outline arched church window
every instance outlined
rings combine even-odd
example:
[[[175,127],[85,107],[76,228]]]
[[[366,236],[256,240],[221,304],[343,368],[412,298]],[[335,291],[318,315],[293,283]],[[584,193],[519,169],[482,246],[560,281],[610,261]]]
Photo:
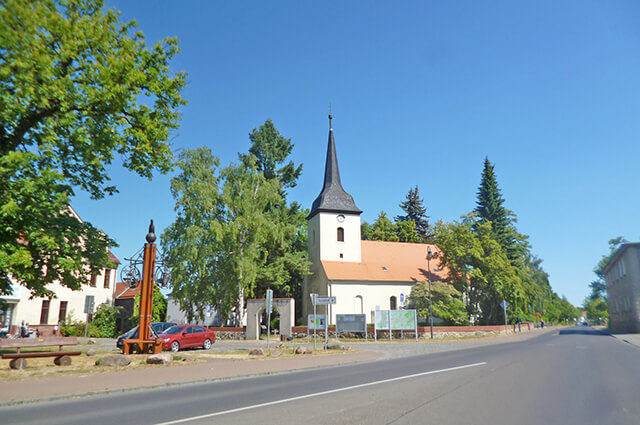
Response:
[[[341,227],[340,226],[337,230],[337,241],[344,242],[344,229]]]
[[[395,296],[391,296],[390,299],[390,309],[392,310],[396,310],[397,308],[397,298]]]
[[[354,309],[356,313],[363,314],[364,311],[363,306],[363,298],[361,295],[357,295],[355,298],[355,309]]]

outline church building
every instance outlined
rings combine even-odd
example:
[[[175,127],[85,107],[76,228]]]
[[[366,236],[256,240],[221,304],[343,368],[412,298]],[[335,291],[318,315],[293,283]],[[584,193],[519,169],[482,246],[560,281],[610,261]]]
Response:
[[[439,250],[435,245],[427,244],[361,240],[361,210],[357,207],[353,198],[343,189],[340,178],[331,115],[329,115],[330,125],[323,188],[313,204],[308,218],[308,252],[311,263],[310,274],[303,283],[303,321],[313,312],[310,293],[336,297],[336,304],[329,307],[329,324],[336,324],[336,314],[367,314],[367,322],[373,321],[372,315],[375,310],[401,309],[406,303],[412,287],[417,282],[426,280],[429,273],[431,281],[441,280],[446,272],[437,269],[438,263],[436,259],[428,259],[428,253],[436,254]],[[323,314],[323,307],[319,307],[317,314]]]

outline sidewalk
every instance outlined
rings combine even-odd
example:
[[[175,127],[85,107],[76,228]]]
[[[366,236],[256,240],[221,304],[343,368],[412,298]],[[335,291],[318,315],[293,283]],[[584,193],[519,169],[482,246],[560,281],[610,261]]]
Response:
[[[61,376],[52,376],[0,382],[0,406],[39,400],[49,400],[90,395],[114,391],[121,391],[161,387],[230,378],[262,375],[311,368],[341,365],[358,362],[365,362],[406,356],[464,349],[490,344],[497,344],[513,342],[534,337],[553,329],[548,328],[532,330],[526,333],[466,340],[424,341],[346,343],[359,352],[340,352],[333,354],[311,355],[298,355],[293,357],[236,359],[224,358],[211,358],[199,363],[177,362],[170,366],[158,366],[145,368]],[[212,351],[232,351],[260,346],[266,347],[265,341],[220,341],[212,346]],[[110,346],[111,341],[104,341],[105,346]]]
[[[626,343],[628,343],[639,348],[640,348],[640,333],[611,333],[610,335]]]

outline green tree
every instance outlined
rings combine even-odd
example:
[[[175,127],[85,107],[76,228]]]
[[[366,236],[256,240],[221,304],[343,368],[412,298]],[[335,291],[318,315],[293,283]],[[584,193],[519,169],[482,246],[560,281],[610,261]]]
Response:
[[[263,125],[249,133],[249,138],[252,143],[248,153],[254,156],[258,171],[262,172],[266,179],[276,179],[281,183],[284,188],[295,187],[298,179],[302,171],[302,165],[296,165],[291,160],[284,165],[282,165],[286,160],[293,150],[294,144],[288,139],[281,135],[271,120],[267,119]],[[244,161],[248,159],[248,154],[240,154],[240,158]]]
[[[162,322],[166,320],[168,302],[166,297],[162,294],[159,287],[154,283],[153,301],[153,305],[152,322]],[[133,314],[130,319],[132,323],[137,324],[139,323],[140,306],[140,292],[135,296],[134,303],[134,310]],[[114,317],[114,324],[115,322],[115,315]]]
[[[426,209],[423,205],[423,199],[421,199],[419,195],[418,186],[414,188],[410,188],[405,200],[399,205],[406,215],[400,215],[395,218],[396,223],[402,223],[408,221],[414,222],[415,231],[419,234],[420,242],[427,242],[430,237],[429,221],[428,223],[429,216],[426,215]],[[400,240],[408,242],[417,242],[413,240],[403,240],[401,236]]]
[[[371,227],[371,240],[386,241],[400,241],[394,223],[389,219],[384,211],[381,211],[378,216],[376,220]]]
[[[584,309],[587,313],[587,319],[591,322],[600,324],[607,322],[609,318],[608,303],[606,299],[599,297],[600,298],[587,299],[584,304]]]
[[[417,310],[418,316],[425,319],[429,319],[429,304],[431,299],[433,304],[432,308],[433,316],[441,319],[444,325],[469,325],[469,318],[465,306],[461,298],[461,293],[450,284],[442,281],[431,282],[431,298],[429,291],[429,282],[420,281],[413,285],[409,297],[408,304],[409,308]]]
[[[57,280],[73,290],[88,282],[88,273],[79,273],[88,265],[93,273],[109,265],[107,249],[116,243],[90,224],[77,222],[69,210],[70,198],[78,187],[97,199],[118,191],[109,182],[108,171],[116,154],[126,168],[146,178],[151,178],[154,170],[164,173],[171,169],[172,155],[168,142],[170,131],[178,126],[180,106],[185,103],[179,94],[187,81],[184,73],[172,74],[168,64],[178,51],[176,39],[165,39],[148,50],[141,32],[136,31],[136,22],[120,23],[116,10],[103,10],[103,2],[96,0],[8,0],[0,3],[0,197],[3,201],[0,211],[0,275],[10,274],[37,296],[51,296],[46,284]],[[0,292],[10,291],[6,280],[0,280]]]
[[[515,214],[504,207],[504,199],[499,188],[493,165],[486,157],[477,194],[477,198],[475,211],[479,222],[490,223],[492,227],[493,237],[502,247],[510,260],[514,262],[521,260],[525,257],[528,247],[527,237],[516,231],[515,224],[517,221]]]
[[[277,179],[266,179],[258,169],[257,163],[253,155],[246,156],[241,164],[233,164],[218,171],[218,161],[207,147],[194,150],[186,150],[181,154],[178,164],[182,171],[172,182],[172,193],[176,201],[177,219],[165,231],[162,238],[167,260],[172,268],[172,294],[184,311],[202,318],[207,305],[215,306],[224,318],[235,308],[236,321],[240,322],[244,298],[254,296],[260,279],[268,279],[275,288],[282,288],[292,277],[284,271],[303,269],[303,265],[308,266],[305,257],[297,252],[299,247],[282,261],[278,260],[269,261],[273,247],[291,233],[291,222],[283,221],[276,207],[282,203],[282,186]]]
[[[459,291],[465,294],[467,301],[467,311],[473,317],[477,317],[480,324],[494,324],[503,322],[503,312],[499,302],[506,299],[512,307],[519,305],[519,300],[524,294],[524,288],[515,268],[511,264],[498,242],[494,239],[490,222],[475,221],[475,215],[471,214],[464,217],[462,222],[445,223],[439,223],[436,227],[434,238],[442,253],[438,255],[440,267],[448,270],[447,282],[451,283]]]
[[[265,212],[273,223],[277,223],[277,237],[264,240],[264,251],[267,257],[264,266],[260,267],[256,279],[255,296],[265,297],[266,289],[274,289],[274,297],[293,297],[300,300],[302,296],[302,282],[309,269],[307,253],[307,224],[306,217],[309,213],[296,202],[288,204],[286,192],[282,189],[279,201],[267,205]],[[276,180],[283,188],[294,187],[303,167],[287,160],[295,145],[291,141],[280,134],[271,120],[267,120],[258,129],[254,129],[249,135],[251,143],[248,154],[239,154],[240,159],[249,167],[254,156],[257,169],[268,180]],[[302,305],[297,303],[298,317],[301,313]]]
[[[372,240],[373,232],[372,226],[368,223],[368,222],[364,221],[361,224],[361,239],[364,240]]]
[[[417,230],[415,224],[412,220],[398,221],[394,225],[398,241],[402,242],[419,243],[424,242],[424,239]]]
[[[118,336],[117,325],[116,319],[121,307],[112,306],[108,304],[104,303],[99,305],[93,317],[92,323],[97,334],[92,336],[103,338],[114,338]],[[166,301],[165,303],[165,312],[166,310]]]
[[[629,242],[624,237],[619,236],[608,241],[609,248],[609,252],[603,256],[597,264],[593,271],[598,278],[590,283],[590,293],[586,298],[583,307],[586,312],[588,320],[597,323],[608,321],[609,316],[607,291],[604,272],[605,268],[622,244]]]

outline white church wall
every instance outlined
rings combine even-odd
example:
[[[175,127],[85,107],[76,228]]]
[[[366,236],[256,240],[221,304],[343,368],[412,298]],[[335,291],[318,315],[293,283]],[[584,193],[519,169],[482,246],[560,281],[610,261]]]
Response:
[[[322,212],[317,214],[319,221],[318,227],[321,231],[309,228],[312,231],[316,230],[316,238],[319,234],[319,249],[320,259],[330,261],[361,262],[361,241],[360,216],[356,214],[336,213],[326,213]],[[344,228],[344,242],[337,241],[338,228]],[[344,216],[344,221],[338,221],[338,215]]]
[[[336,314],[366,314],[368,323],[371,321],[371,312],[378,307],[382,310],[390,309],[390,301],[392,296],[395,296],[397,301],[396,308],[400,309],[402,305],[401,298],[404,297],[405,304],[413,284],[408,282],[381,282],[371,283],[347,281],[349,282],[341,282],[331,281],[329,285],[329,291],[331,296],[336,296],[336,304],[332,306],[330,311],[331,315],[331,324],[336,324],[335,320]]]

